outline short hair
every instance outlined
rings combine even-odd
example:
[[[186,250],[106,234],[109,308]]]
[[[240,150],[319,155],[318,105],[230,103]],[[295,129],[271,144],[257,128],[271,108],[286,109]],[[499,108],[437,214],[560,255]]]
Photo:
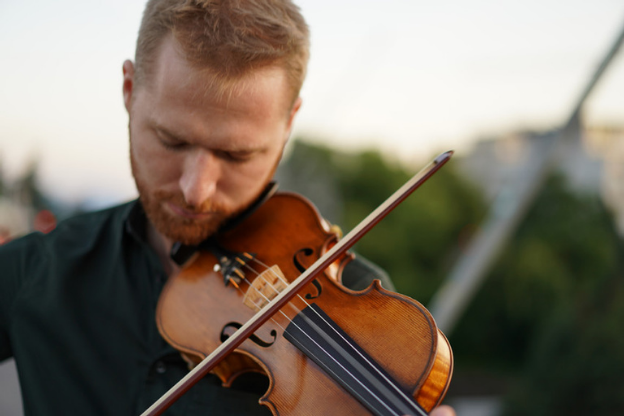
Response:
[[[299,8],[289,0],[149,0],[146,6],[138,35],[135,58],[135,83],[140,84],[147,80],[163,39],[171,33],[188,61],[195,67],[209,69],[221,84],[229,84],[255,69],[271,66],[281,67],[285,70],[293,101],[297,98],[305,77],[309,53],[309,30]]]

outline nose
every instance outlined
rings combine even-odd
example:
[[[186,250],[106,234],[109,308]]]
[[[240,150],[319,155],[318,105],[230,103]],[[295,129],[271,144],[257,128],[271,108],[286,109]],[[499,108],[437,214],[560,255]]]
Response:
[[[203,149],[197,149],[193,152],[188,154],[184,162],[182,174],[180,178],[179,185],[187,204],[194,207],[199,207],[207,200],[215,194],[220,176],[220,167],[217,159],[211,151]]]

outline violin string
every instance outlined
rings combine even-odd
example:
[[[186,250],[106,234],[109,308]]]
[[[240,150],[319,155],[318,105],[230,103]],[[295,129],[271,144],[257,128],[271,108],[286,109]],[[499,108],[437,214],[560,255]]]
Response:
[[[320,349],[323,353],[332,360],[348,374],[355,381],[371,395],[375,399],[390,412],[396,416],[401,416],[401,414],[395,412],[379,397],[365,385],[352,373],[347,369],[334,357],[330,354],[309,335],[281,310],[279,312],[283,315],[288,322],[296,327]],[[244,266],[256,274],[256,278],[261,278],[276,291],[278,290],[269,282],[260,273],[247,264]],[[332,369],[327,369],[327,371],[331,372],[334,378],[346,384],[346,381],[337,374]],[[365,398],[358,394],[359,400],[360,400],[370,407],[374,406]],[[274,273],[267,265],[258,260],[254,260],[259,264],[266,269]],[[284,333],[286,329],[272,317],[271,319],[277,326],[281,328]],[[249,288],[254,288],[249,280],[245,276],[241,279],[249,285]],[[287,304],[294,308],[298,313],[302,311],[290,302]],[[306,304],[310,307],[309,303],[298,294],[297,296]],[[262,292],[257,291],[265,300],[270,301]],[[240,287],[236,288],[244,295],[245,294]],[[282,279],[276,272],[275,274],[278,279]],[[315,358],[320,361],[320,358],[312,354]]]
[[[331,328],[346,344],[372,367],[386,382],[390,386],[400,394],[403,398],[409,402],[413,402],[412,398],[407,396],[403,391],[398,388],[393,381],[389,379],[376,367],[339,332],[322,316],[312,308],[309,308]],[[289,318],[282,310],[278,311],[284,316],[287,321],[295,326],[332,360],[338,365],[359,384],[366,390],[381,404],[389,411],[393,412],[385,403],[382,399],[378,397],[368,388],[353,374],[348,370],[321,346],[307,333]],[[247,264],[243,265],[255,274],[256,278],[260,278],[278,294],[279,290],[260,273]],[[254,259],[259,265],[287,285],[289,284],[278,274],[260,260]],[[263,293],[253,286],[253,284],[243,275],[242,280],[249,285],[248,290],[252,289],[267,301],[271,300]],[[309,307],[311,305],[299,294],[297,294],[300,300]],[[288,305],[295,309],[298,314],[301,310],[289,301]],[[285,332],[285,328],[274,319],[270,319]],[[349,353],[342,347],[338,347],[343,350],[342,357],[348,357]],[[334,377],[343,382],[345,381],[331,370],[327,370],[332,372]],[[236,288],[244,295],[246,294],[240,287]],[[420,408],[416,408],[422,415]],[[362,401],[368,402],[362,397]],[[320,359],[315,356],[314,358]]]
[[[315,344],[320,349],[338,365],[349,375],[365,389],[380,403],[396,416],[400,416],[399,414],[395,413],[391,409],[386,406],[384,402],[371,391],[359,380],[330,354],[293,321],[281,310],[279,311],[289,323],[295,326]],[[328,372],[332,373],[333,377],[339,381],[345,383],[347,382],[332,370],[328,368]],[[272,316],[270,320],[284,332],[287,330],[277,321]],[[259,277],[265,280],[265,282],[275,288],[272,284],[262,277],[260,273],[248,266],[247,267],[251,270]],[[360,400],[364,402],[372,408],[372,404],[363,397],[358,395]],[[248,284],[250,288],[254,288],[247,278],[243,277],[242,280]],[[297,312],[301,311],[289,301],[288,305],[293,307]],[[268,301],[270,301],[263,293],[258,291],[258,293]],[[241,294],[246,295],[240,287],[236,287]],[[314,358],[319,359],[318,357],[314,356]]]
[[[391,380],[382,372],[347,339],[329,322],[313,308],[310,308],[319,318],[333,330],[335,334],[339,336],[350,348],[352,352],[354,352],[362,358],[368,365],[374,369],[376,373],[384,379],[388,385],[392,387],[396,392],[409,402],[414,402],[413,398],[408,396]],[[340,366],[381,403],[386,407],[383,401],[362,384],[356,377],[347,370],[330,354],[326,351],[302,329],[280,310],[287,320],[294,325],[322,350],[329,357]],[[276,273],[267,265],[254,257],[253,261],[257,263],[262,267],[267,270],[288,286],[289,283]],[[253,268],[246,264],[245,266],[262,279],[278,293],[277,288]],[[306,305],[310,307],[310,303],[299,294],[295,295]],[[299,308],[289,302],[288,305],[300,312]],[[258,291],[266,300],[271,301],[265,295]],[[344,351],[343,356],[348,355],[348,351]],[[246,282],[252,287],[249,281]]]
[[[358,355],[370,366],[374,369],[376,373],[380,376],[400,395],[406,400],[412,402],[413,398],[407,395],[390,379],[381,371],[360,351],[347,339],[329,322],[313,308],[310,308],[317,316],[319,318],[333,330],[351,349],[354,352]],[[272,271],[268,266],[258,259],[253,259],[263,267],[271,271],[279,279],[288,285],[289,283],[281,278],[282,277]],[[296,295],[309,307],[311,305],[299,294]],[[264,279],[266,283],[267,283],[276,290],[273,285]]]

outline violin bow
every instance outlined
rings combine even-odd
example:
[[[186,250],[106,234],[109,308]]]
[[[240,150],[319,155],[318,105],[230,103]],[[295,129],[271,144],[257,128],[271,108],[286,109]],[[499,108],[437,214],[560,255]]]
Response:
[[[372,212],[335,245],[312,265],[252,318],[217,348],[159,399],[140,415],[142,416],[156,416],[160,415],[239,346],[285,305],[305,286],[349,249],[387,215],[442,167],[453,156],[453,151],[447,151],[438,156],[416,174]]]

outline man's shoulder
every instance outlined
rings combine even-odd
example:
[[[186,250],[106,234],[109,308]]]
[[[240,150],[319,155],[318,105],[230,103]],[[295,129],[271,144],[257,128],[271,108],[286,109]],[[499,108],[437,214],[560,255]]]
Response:
[[[114,223],[122,226],[136,202],[136,200],[95,211],[85,212],[71,217],[60,222],[56,228],[48,235],[53,236],[59,234],[64,234],[77,231],[98,229],[106,224]]]
[[[97,239],[101,239],[103,234],[111,233],[116,234],[123,232],[125,220],[136,201],[133,201],[96,211],[82,213],[61,221],[54,230],[47,234],[36,232],[31,233],[16,239],[0,247],[0,261],[12,259],[33,253],[42,256],[47,251],[61,250],[73,246],[83,246]]]
[[[393,283],[385,271],[375,264],[362,256],[356,255],[354,259],[346,264],[342,274],[342,281],[343,285],[352,290],[362,290],[369,286],[374,280],[380,280],[384,288],[393,291],[395,290]]]
[[[101,210],[77,215],[60,222],[54,230],[47,234],[35,232],[16,239],[0,247],[0,266],[3,270],[2,283],[14,293],[26,282],[30,282],[30,286],[36,282],[44,281],[48,277],[58,272],[59,268],[70,267],[78,261],[95,264],[120,247],[125,226],[125,219],[135,202],[131,202]],[[100,257],[95,260],[94,255]]]

